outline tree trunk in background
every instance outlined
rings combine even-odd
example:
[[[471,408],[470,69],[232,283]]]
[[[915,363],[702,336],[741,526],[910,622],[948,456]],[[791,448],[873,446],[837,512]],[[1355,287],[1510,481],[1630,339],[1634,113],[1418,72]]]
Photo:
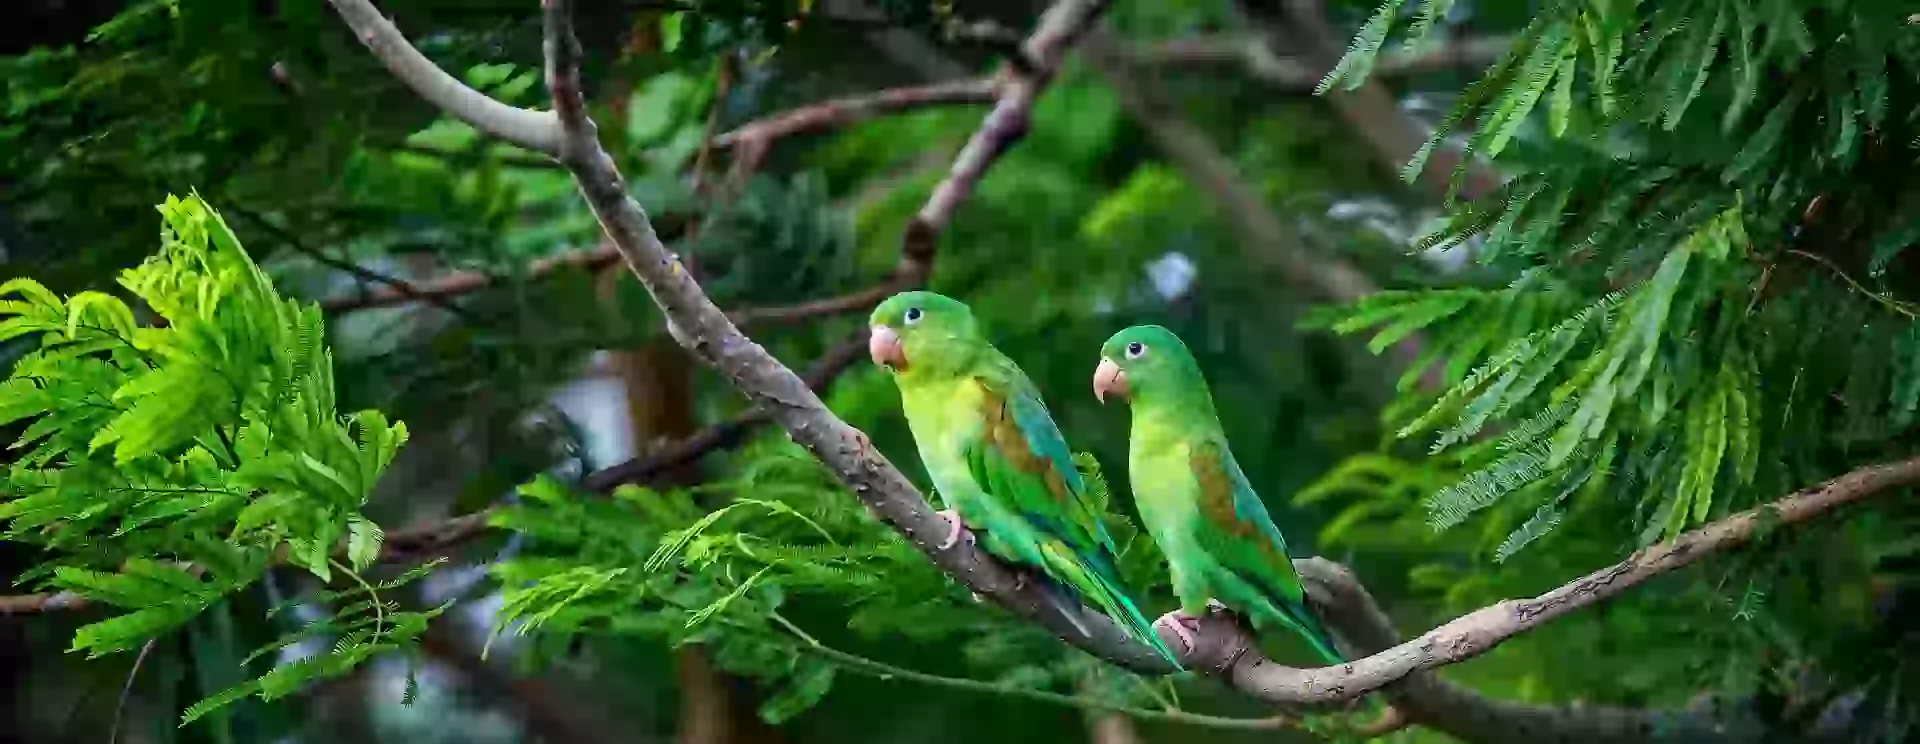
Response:
[[[697,428],[694,406],[694,361],[678,345],[665,336],[636,350],[612,352],[611,366],[622,382],[628,407],[632,442],[638,455],[660,444],[690,436]],[[778,733],[759,719],[753,707],[736,692],[745,686],[714,668],[703,646],[689,645],[676,651],[676,674],[680,699],[678,744],[775,744],[782,740]],[[698,466],[691,465],[662,473],[655,483],[662,486],[691,485],[699,480]],[[603,279],[602,290],[611,293],[616,282],[633,281],[624,269],[609,271]]]

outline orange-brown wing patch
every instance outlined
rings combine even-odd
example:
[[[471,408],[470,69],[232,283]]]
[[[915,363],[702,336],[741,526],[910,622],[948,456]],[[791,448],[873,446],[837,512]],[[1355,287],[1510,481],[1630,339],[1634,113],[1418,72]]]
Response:
[[[1051,496],[1057,501],[1064,502],[1071,496],[1063,476],[1052,461],[1035,451],[1013,417],[1004,397],[989,389],[982,397],[982,412],[985,423],[985,435],[995,448],[1013,467],[1022,472],[1040,476]]]
[[[1264,535],[1254,521],[1240,517],[1236,504],[1235,486],[1225,465],[1222,448],[1212,442],[1203,441],[1190,447],[1189,464],[1199,486],[1201,512],[1203,517],[1223,533],[1237,539],[1251,542],[1268,559],[1285,561],[1286,557],[1273,542]]]

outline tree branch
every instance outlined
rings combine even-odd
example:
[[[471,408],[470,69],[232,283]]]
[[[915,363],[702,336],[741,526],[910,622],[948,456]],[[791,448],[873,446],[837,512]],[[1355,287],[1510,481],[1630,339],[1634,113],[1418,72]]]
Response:
[[[330,313],[341,313],[406,304],[417,301],[444,302],[454,297],[481,289],[495,282],[497,277],[478,271],[457,271],[426,282],[410,282],[411,290],[406,292],[392,287],[324,299],[320,302],[322,309]],[[526,277],[539,278],[563,269],[577,267],[592,272],[616,263],[620,254],[610,246],[603,246],[595,249],[552,256],[535,261],[526,268]]]
[[[1326,70],[1310,63],[1297,50],[1273,48],[1259,35],[1211,35],[1141,44],[1133,47],[1129,54],[1135,62],[1147,65],[1177,67],[1211,65],[1241,65],[1251,77],[1275,88],[1296,92],[1312,92]],[[1372,77],[1401,77],[1447,70],[1473,70],[1490,66],[1512,46],[1509,37],[1475,37],[1441,42],[1412,53],[1397,49],[1383,52],[1371,72]]]
[[[558,155],[560,151],[560,126],[552,112],[533,111],[504,104],[466,85],[444,71],[410,44],[393,23],[381,14],[371,3],[335,0],[332,4],[362,43],[402,82],[423,98],[455,118],[490,136],[526,149],[549,155]]]
[[[1238,688],[1265,699],[1286,703],[1330,703],[1349,699],[1406,679],[1415,673],[1463,661],[1570,612],[1608,600],[1649,579],[1752,540],[1773,526],[1799,523],[1894,488],[1920,483],[1920,457],[1865,467],[1676,536],[1672,541],[1645,548],[1622,560],[1533,598],[1501,601],[1448,622],[1403,643],[1350,571],[1325,559],[1296,560],[1294,564],[1309,584],[1320,588],[1315,597],[1340,639],[1371,655],[1334,667],[1306,670],[1284,667],[1246,652],[1251,639],[1226,616],[1205,617],[1195,660],[1222,671]],[[1417,687],[1389,694],[1417,722],[1443,728],[1445,724],[1468,730],[1467,714],[1457,710],[1463,692],[1421,694]],[[1624,740],[1618,732],[1571,738],[1580,741]],[[1528,724],[1539,727],[1565,725],[1543,720]]]
[[[713,146],[733,150],[735,172],[749,172],[755,168],[773,141],[786,137],[849,125],[879,116],[941,105],[989,103],[995,101],[1000,85],[999,79],[987,77],[948,81],[919,86],[897,88],[814,103],[760,119],[719,135],[712,140]]]

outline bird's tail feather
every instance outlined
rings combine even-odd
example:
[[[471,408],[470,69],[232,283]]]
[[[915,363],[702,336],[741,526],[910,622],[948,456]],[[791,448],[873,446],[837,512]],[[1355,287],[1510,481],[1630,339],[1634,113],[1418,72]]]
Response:
[[[1323,659],[1328,666],[1341,664],[1348,661],[1337,649],[1335,642],[1325,628],[1304,603],[1282,598],[1275,598],[1274,604],[1279,611],[1283,622],[1291,627],[1305,639]]]
[[[1178,659],[1161,640],[1151,624],[1128,597],[1115,569],[1103,556],[1085,556],[1056,541],[1047,541],[1042,548],[1050,566],[1068,588],[1096,605],[1136,640],[1149,646],[1167,662],[1179,668]]]
[[[1037,577],[1041,580],[1041,594],[1052,607],[1072,624],[1076,631],[1085,636],[1091,636],[1091,631],[1080,618],[1081,604],[1070,589],[1046,576]]]

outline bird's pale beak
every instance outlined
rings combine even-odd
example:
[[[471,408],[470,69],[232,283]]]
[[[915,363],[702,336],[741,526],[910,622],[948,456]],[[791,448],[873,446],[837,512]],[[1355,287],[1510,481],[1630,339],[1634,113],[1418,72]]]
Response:
[[[1106,395],[1110,393],[1125,397],[1128,393],[1128,388],[1126,376],[1124,370],[1109,358],[1103,357],[1094,374],[1093,386],[1096,399],[1104,405]]]
[[[898,334],[886,324],[872,326],[868,346],[870,357],[875,364],[890,367],[896,370],[904,369],[908,363]]]

